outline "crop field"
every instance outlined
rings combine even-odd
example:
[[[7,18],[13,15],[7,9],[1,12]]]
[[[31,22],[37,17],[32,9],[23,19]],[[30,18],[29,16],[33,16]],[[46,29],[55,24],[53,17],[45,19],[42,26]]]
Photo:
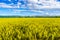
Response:
[[[60,18],[0,18],[0,40],[60,40]]]

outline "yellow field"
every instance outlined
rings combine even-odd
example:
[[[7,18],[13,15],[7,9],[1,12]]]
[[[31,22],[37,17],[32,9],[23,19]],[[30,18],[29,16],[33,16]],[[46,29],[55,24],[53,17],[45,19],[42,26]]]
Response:
[[[0,40],[60,40],[60,18],[0,18]]]

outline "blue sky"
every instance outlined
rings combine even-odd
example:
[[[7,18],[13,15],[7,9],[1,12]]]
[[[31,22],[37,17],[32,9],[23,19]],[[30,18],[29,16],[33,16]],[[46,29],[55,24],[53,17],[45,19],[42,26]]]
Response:
[[[0,0],[0,15],[3,16],[56,16],[56,15],[60,16],[60,0]]]

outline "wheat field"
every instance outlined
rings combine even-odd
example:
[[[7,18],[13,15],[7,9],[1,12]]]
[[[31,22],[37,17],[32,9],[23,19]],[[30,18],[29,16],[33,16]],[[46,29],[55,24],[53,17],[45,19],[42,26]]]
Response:
[[[0,40],[60,40],[60,18],[0,18]]]

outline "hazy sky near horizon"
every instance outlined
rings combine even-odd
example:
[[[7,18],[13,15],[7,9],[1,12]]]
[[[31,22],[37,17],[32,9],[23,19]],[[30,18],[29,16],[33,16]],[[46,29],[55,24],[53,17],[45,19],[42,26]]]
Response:
[[[60,0],[0,0],[0,13],[1,17],[2,15],[6,16],[4,15],[9,16],[10,14],[10,16],[14,15],[23,16],[36,16],[34,15],[40,16],[38,15],[42,16],[51,15],[49,16],[54,15],[52,16],[56,15],[60,15]]]

